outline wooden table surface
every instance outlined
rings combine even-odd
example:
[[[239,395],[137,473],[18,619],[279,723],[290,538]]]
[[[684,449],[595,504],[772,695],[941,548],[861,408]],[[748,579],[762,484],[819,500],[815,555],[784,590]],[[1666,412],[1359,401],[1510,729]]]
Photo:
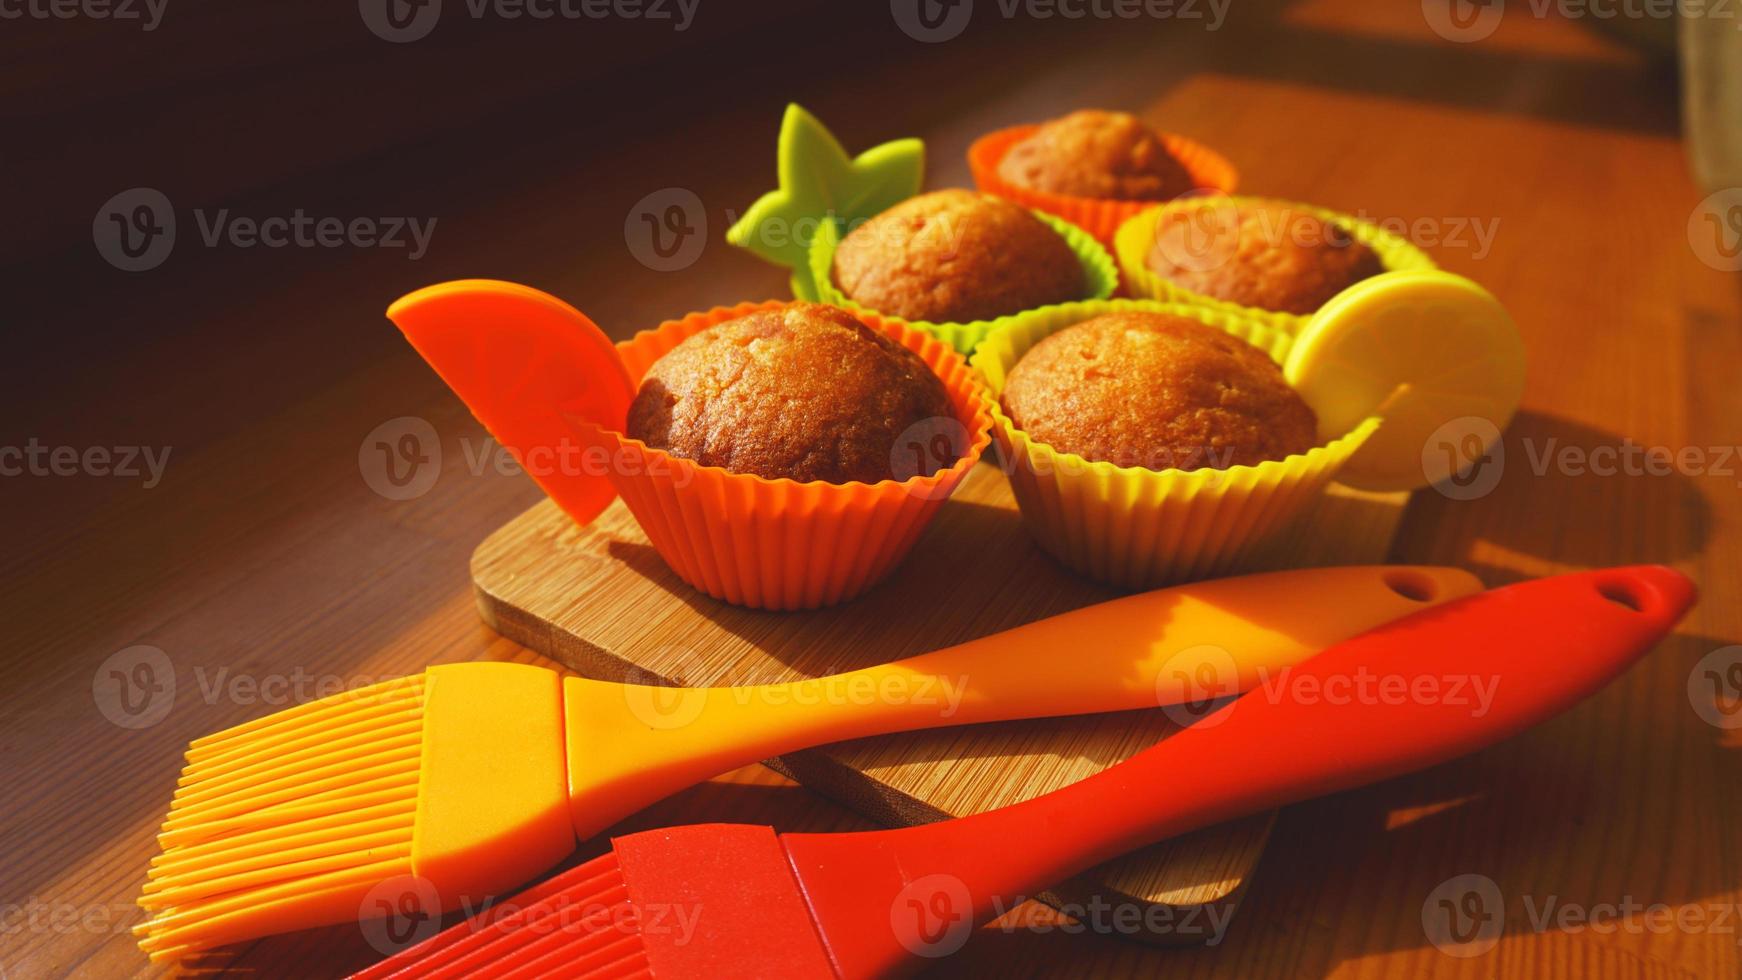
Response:
[[[1670,562],[1698,579],[1705,599],[1674,636],[1621,681],[1569,714],[1492,750],[1417,775],[1286,809],[1243,904],[1215,946],[1163,950],[1065,929],[1031,906],[982,931],[940,973],[1209,977],[1734,977],[1742,973],[1741,737],[1714,704],[1711,677],[1735,685],[1742,633],[1741,294],[1709,238],[1732,213],[1708,225],[1679,140],[1673,72],[1581,25],[1511,6],[1494,36],[1472,44],[1435,37],[1419,4],[1331,0],[1239,3],[1217,31],[1187,20],[1040,21],[984,3],[960,39],[927,46],[902,37],[881,2],[846,15],[782,0],[776,18],[701,5],[693,32],[658,35],[636,24],[507,25],[446,21],[427,42],[390,46],[364,33],[350,5],[284,5],[258,13],[192,0],[147,36],[104,23],[22,24],[7,83],[15,130],[0,171],[16,226],[6,250],[9,304],[2,447],[147,447],[170,454],[160,481],[92,472],[3,477],[4,698],[0,718],[0,977],[151,974],[126,929],[185,742],[319,692],[470,658],[538,660],[479,624],[467,582],[467,555],[486,534],[538,499],[528,480],[494,471],[482,431],[379,316],[387,301],[417,285],[471,274],[517,279],[563,294],[619,334],[695,308],[781,293],[781,274],[720,243],[725,224],[772,180],[774,130],[784,101],[801,99],[855,148],[905,134],[927,139],[933,185],[965,183],[964,148],[978,132],[1084,105],[1122,106],[1221,149],[1241,167],[1244,188],[1407,223],[1443,265],[1487,284],[1514,311],[1532,358],[1525,408],[1506,436],[1503,474],[1490,493],[1465,501],[1421,491],[1410,504],[1393,558],[1467,565],[1492,585],[1552,572],[1623,562]],[[197,222],[226,207],[234,214],[438,217],[427,256],[379,248],[267,249],[202,244]],[[683,792],[626,825],[728,820],[815,831],[866,826],[862,820],[757,766]],[[172,259],[151,272],[118,272],[92,249],[90,215],[110,194],[155,186],[175,200],[181,227]],[[705,207],[707,246],[687,269],[656,272],[626,247],[624,222],[644,195],[672,186],[693,190]],[[334,975],[375,958],[356,926],[265,940],[188,966],[296,976]],[[378,495],[358,459],[375,427],[403,416],[427,420],[440,435],[440,477],[412,500]],[[137,661],[139,645],[161,650],[175,681],[154,724],[131,729],[111,670]],[[1474,878],[1484,876],[1491,943],[1448,943],[1443,899]],[[1680,460],[1671,472],[1609,472],[1634,447],[1661,447]]]

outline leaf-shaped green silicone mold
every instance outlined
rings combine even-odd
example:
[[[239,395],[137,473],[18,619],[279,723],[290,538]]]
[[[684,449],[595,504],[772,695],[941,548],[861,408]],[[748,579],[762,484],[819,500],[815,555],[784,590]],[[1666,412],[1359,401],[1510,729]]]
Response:
[[[918,193],[924,173],[924,142],[913,138],[889,141],[851,158],[823,124],[797,104],[789,104],[783,117],[778,146],[778,189],[764,193],[726,233],[727,241],[792,270],[794,295],[810,294],[809,246],[822,222],[850,224],[870,217]]]

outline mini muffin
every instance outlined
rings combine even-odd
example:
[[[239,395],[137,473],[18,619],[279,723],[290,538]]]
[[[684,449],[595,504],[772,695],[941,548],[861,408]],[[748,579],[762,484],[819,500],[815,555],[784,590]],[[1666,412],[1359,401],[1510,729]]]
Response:
[[[1251,465],[1304,452],[1316,443],[1316,419],[1311,409],[1286,383],[1277,364],[1261,350],[1220,329],[1181,316],[1133,311],[1100,315],[1061,330],[1037,342],[1009,372],[1000,402],[1014,425],[1054,449],[1121,466],[1186,470]]]
[[[1052,194],[1099,199],[1158,201],[1171,199],[1192,190],[1195,182],[1183,164],[1168,152],[1160,137],[1130,113],[1095,110],[1081,110],[1040,126],[1033,135],[1011,147],[999,164],[998,174],[1013,185]]]
[[[1341,226],[1280,203],[1248,200],[1213,204],[1165,213],[1157,226],[1146,264],[1153,273],[1191,292],[1261,310],[1308,316],[1346,287],[1384,271],[1376,253]]]
[[[1035,308],[1084,298],[1087,290],[1081,263],[1063,237],[1025,209],[998,198],[956,188],[918,195],[888,209],[853,229],[839,244],[833,257],[832,280],[846,297],[870,310],[912,321],[962,323],[990,319]]]
[[[955,416],[943,383],[915,353],[838,308],[812,303],[796,303],[720,323],[688,338],[651,364],[628,411],[626,433],[632,438],[701,464],[772,479],[874,483],[892,478],[892,451],[899,435],[918,422]]]

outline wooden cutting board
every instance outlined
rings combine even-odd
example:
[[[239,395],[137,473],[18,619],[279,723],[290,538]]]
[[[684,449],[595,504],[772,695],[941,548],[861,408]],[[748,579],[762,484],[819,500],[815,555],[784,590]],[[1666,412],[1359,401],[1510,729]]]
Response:
[[[697,686],[763,684],[834,673],[921,653],[1115,596],[1115,592],[1075,577],[1038,550],[1024,531],[1006,482],[994,466],[983,463],[971,474],[892,577],[857,600],[832,609],[799,613],[754,612],[714,600],[687,586],[666,567],[619,500],[588,528],[578,527],[547,499],[487,537],[472,556],[472,573],[482,616],[500,633],[590,678]],[[769,766],[885,825],[914,824],[991,809],[1065,786],[1132,755],[1170,733],[1174,727],[1160,710],[1015,722],[870,738],[768,759]],[[1262,852],[1275,816],[1268,812],[1171,840],[1126,856],[1035,896],[1056,906],[1094,908],[1094,900],[1141,910],[1138,940],[1196,944],[1211,937],[1210,921],[1225,923]],[[1252,569],[1382,562],[1407,495],[1372,495],[1335,487],[1252,563]]]

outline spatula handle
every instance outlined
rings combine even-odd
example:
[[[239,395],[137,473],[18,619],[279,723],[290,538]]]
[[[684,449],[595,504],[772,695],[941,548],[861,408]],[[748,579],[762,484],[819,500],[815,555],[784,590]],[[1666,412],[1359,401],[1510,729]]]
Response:
[[[910,659],[826,677],[755,687],[688,689],[635,687],[572,679],[565,686],[576,831],[584,837],[684,786],[755,761],[814,746],[871,735],[991,721],[1136,709],[1230,696],[1340,640],[1400,617],[1480,590],[1476,577],[1458,569],[1408,566],[1358,566],[1278,572],[1183,585],[1097,604]]]
[[[910,883],[933,874],[959,882],[972,901],[974,921],[986,919],[996,908],[1137,847],[1224,820],[1432,765],[1493,743],[1557,714],[1600,688],[1661,639],[1694,601],[1694,587],[1683,575],[1661,566],[1637,566],[1542,579],[1471,596],[1373,630],[1293,667],[1156,746],[1075,785],[1007,808],[919,827],[850,835],[787,835],[784,839],[802,882],[814,869],[827,868],[830,881],[850,867],[856,889],[805,888],[835,957],[849,976],[885,968],[907,954],[886,927],[830,931],[832,922],[869,922],[876,907],[887,923],[888,907]]]

